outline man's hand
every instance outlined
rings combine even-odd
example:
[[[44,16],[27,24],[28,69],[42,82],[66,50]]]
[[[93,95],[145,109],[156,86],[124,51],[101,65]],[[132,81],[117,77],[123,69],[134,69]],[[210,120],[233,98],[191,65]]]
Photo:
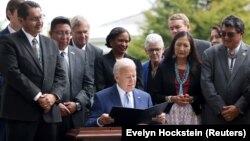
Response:
[[[56,96],[54,94],[50,94],[47,93],[43,94],[39,97],[38,102],[41,107],[46,111],[44,112],[49,112],[49,111],[55,102],[56,100]]]

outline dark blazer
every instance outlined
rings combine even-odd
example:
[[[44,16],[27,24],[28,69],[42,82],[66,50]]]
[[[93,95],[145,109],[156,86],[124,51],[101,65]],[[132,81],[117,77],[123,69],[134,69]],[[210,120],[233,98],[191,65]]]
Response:
[[[149,71],[150,61],[147,61],[143,63],[142,66],[142,73],[143,83],[144,91],[148,90],[147,89],[148,75],[148,74],[150,70]]]
[[[95,59],[103,55],[103,50],[95,46],[90,43],[87,43],[86,46],[85,52],[86,56],[85,56],[88,63],[87,63],[89,71],[88,72],[91,77],[90,77],[93,83],[94,83],[94,65]],[[73,45],[73,43],[71,39],[70,45],[74,46]]]
[[[161,103],[166,101],[165,98],[167,96],[174,96],[177,94],[175,86],[176,75],[175,74],[175,64],[174,60],[172,60],[167,62],[163,61],[159,66],[156,73],[154,81],[154,87],[152,96],[153,102],[154,103]],[[194,101],[191,105],[193,109],[196,114],[200,114],[201,112],[201,107],[204,100],[201,92],[200,81],[201,66],[197,64],[191,63],[190,66],[190,75],[189,73],[190,81],[190,87],[188,91],[188,94],[194,98]],[[174,103],[170,103],[165,110],[167,114],[170,110],[173,104]]]
[[[11,33],[10,32],[8,28],[8,25],[6,28],[1,31],[0,32],[0,36],[6,35]],[[1,97],[2,90],[3,82],[3,78],[1,72],[0,75],[0,99]],[[1,108],[1,104],[0,106]]]
[[[85,108],[90,106],[90,99],[93,95],[93,84],[91,80],[90,76],[87,72],[88,68],[86,68],[86,60],[85,55],[81,50],[70,45],[68,47],[69,67],[69,76],[70,88],[66,89],[65,90],[62,98],[62,102],[72,101],[79,102],[81,102],[80,103],[82,107],[80,111],[76,111],[71,117],[75,129],[76,128],[82,127],[84,126],[85,116],[83,116],[85,113],[87,109]]]
[[[38,103],[33,100],[36,95],[40,92],[45,93],[51,93],[55,94],[59,97],[62,97],[62,92],[66,84],[65,73],[61,66],[62,60],[59,55],[59,51],[56,43],[52,40],[42,35],[39,35],[40,41],[40,45],[42,52],[42,57],[43,65],[41,66],[38,59],[35,55],[31,46],[26,36],[22,30],[21,30],[8,36],[4,36],[0,38],[0,70],[5,78],[3,90],[3,95],[1,103],[0,115],[2,118],[14,120],[27,121],[38,121],[42,116],[45,122],[51,123],[60,122],[61,120],[61,115],[58,106],[54,105],[48,113],[44,113],[44,110],[40,107]]]
[[[0,32],[0,36],[10,34],[10,32],[8,28],[8,25],[6,28],[1,31]]]
[[[5,133],[6,135],[5,130],[5,126],[3,121],[1,119],[0,122],[0,140],[6,141],[4,140],[6,140]],[[1,72],[0,75],[0,104],[1,102],[2,90],[4,78],[3,77]],[[1,31],[0,32],[0,36],[6,35],[11,33],[10,32],[8,28],[8,25],[6,28]],[[1,103],[0,105],[0,110],[1,108]]]
[[[110,52],[96,59],[94,68],[95,74],[95,82],[96,90],[99,91],[106,88],[111,86],[115,84],[116,82],[114,78],[113,72],[113,68],[116,61],[115,57],[112,52],[112,49]],[[143,89],[142,74],[142,68],[140,60],[136,59],[132,57],[127,54],[125,54],[124,57],[133,60],[136,65],[137,80],[136,84],[136,88]]]
[[[203,40],[198,39],[194,39],[194,43],[198,51],[200,59],[201,59],[202,56],[205,50],[209,48],[211,46],[210,42]]]
[[[250,112],[249,103],[244,97],[244,91],[246,87],[247,81],[247,77],[250,72],[250,46],[242,42],[237,54],[237,58],[234,66],[232,74],[230,75],[228,63],[228,57],[227,48],[222,44],[215,47],[211,47],[205,51],[202,62],[201,85],[202,90],[205,98],[205,103],[202,118],[204,124],[249,124],[250,118]],[[225,121],[223,117],[219,113],[223,106],[227,106],[228,105],[234,105],[240,108],[242,114],[239,115],[239,117],[230,122]]]
[[[113,106],[117,106],[122,107],[122,103],[119,94],[116,84],[114,84],[114,85],[108,88],[102,90],[97,93],[96,94],[94,98],[94,103],[92,107],[91,108],[90,115],[87,119],[86,124],[86,126],[98,126],[97,123],[97,119],[104,113],[110,113]],[[134,101],[134,105],[136,109],[145,109],[147,108],[152,107],[152,103],[151,98],[149,94],[143,91],[138,89],[134,89],[133,91]]]

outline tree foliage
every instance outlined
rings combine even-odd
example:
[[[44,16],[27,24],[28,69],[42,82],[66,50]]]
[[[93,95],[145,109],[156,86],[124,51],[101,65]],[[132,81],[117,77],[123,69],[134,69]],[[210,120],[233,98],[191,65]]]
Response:
[[[250,4],[250,0],[210,0],[211,2],[206,7],[199,5],[198,0],[155,0],[155,2],[151,9],[145,12],[144,14],[146,18],[146,22],[140,26],[143,32],[141,36],[133,38],[132,42],[128,51],[131,55],[141,59],[143,61],[147,59],[146,55],[144,51],[144,41],[147,34],[152,33],[158,33],[163,37],[166,48],[170,44],[171,40],[170,34],[168,30],[167,20],[169,16],[175,13],[185,13],[189,18],[191,25],[191,32],[193,37],[201,39],[208,40],[209,39],[210,31],[211,27],[215,25],[219,25],[223,18],[229,15],[233,15],[237,16],[241,18],[245,24],[245,29],[244,40],[246,43],[250,43],[250,35],[250,23],[249,18]]]

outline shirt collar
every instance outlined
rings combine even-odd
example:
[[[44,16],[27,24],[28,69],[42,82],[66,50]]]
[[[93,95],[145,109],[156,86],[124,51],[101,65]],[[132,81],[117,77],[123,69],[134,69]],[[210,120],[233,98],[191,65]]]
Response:
[[[81,49],[85,51],[86,49],[86,43]],[[75,44],[73,40],[72,39],[73,46],[74,46],[78,48],[76,44]]]
[[[10,33],[12,33],[17,32],[9,25],[8,24],[8,29]]]
[[[59,53],[64,52],[66,53],[64,54],[68,56],[68,46],[63,50],[59,50]]]
[[[31,45],[32,45],[32,40],[35,38],[36,38],[36,39],[38,43],[39,46],[39,41],[40,43],[39,38],[39,34],[35,37],[34,38],[30,33],[26,32],[22,27],[22,30],[28,39]]]

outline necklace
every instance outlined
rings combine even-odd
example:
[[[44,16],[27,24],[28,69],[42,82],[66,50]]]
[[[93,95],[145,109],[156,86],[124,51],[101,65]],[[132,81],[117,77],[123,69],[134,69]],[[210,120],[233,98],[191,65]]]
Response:
[[[177,63],[175,63],[175,69],[176,79],[179,84],[179,95],[183,95],[183,85],[186,81],[188,77],[190,69],[190,67],[188,63],[186,64],[186,68],[184,73],[181,79],[180,77]]]

